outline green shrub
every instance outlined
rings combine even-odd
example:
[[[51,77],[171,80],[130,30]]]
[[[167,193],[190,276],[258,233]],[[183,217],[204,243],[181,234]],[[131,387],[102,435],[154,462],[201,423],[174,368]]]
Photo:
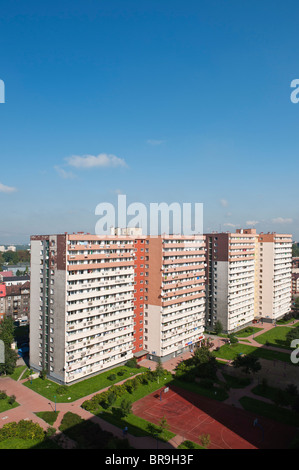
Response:
[[[188,449],[196,449],[196,447],[195,443],[189,440],[187,440],[183,442],[185,448]]]
[[[107,380],[114,381],[116,379],[116,375],[114,374],[109,375],[107,378],[109,379]]]
[[[58,395],[62,395],[66,393],[68,390],[68,386],[66,385],[62,385],[58,387],[57,386],[56,392]]]
[[[16,396],[15,395],[11,395],[8,400],[8,402],[11,406],[12,405],[14,404],[16,400]]]
[[[212,389],[214,385],[213,381],[209,379],[203,378],[205,379],[200,380],[200,385],[205,388],[208,389]]]
[[[133,358],[129,359],[125,365],[130,368],[138,368],[137,361],[137,359],[136,358]]]
[[[44,432],[40,425],[31,421],[22,420],[17,423],[13,422],[5,424],[0,430],[0,441],[12,438],[17,438],[27,440],[29,439],[34,440],[43,440],[45,436]]]
[[[50,438],[48,437],[52,437],[56,432],[56,429],[53,427],[48,427],[47,431],[46,432],[45,437]]]
[[[7,397],[7,395],[5,391],[1,390],[0,391],[0,400],[8,398]]]

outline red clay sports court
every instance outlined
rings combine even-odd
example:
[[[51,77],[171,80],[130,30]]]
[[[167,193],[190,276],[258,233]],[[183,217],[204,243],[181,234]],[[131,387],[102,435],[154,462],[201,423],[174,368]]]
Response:
[[[181,436],[186,440],[191,440],[200,444],[199,438],[200,434],[209,434],[211,440],[210,449],[253,449],[257,448],[278,449],[288,448],[291,441],[296,433],[296,429],[256,415],[247,411],[224,404],[176,387],[171,386],[168,392],[164,394],[164,388],[149,395],[134,403],[132,409],[134,414],[157,425],[164,415],[169,426],[169,430]],[[255,419],[259,420],[254,426]]]

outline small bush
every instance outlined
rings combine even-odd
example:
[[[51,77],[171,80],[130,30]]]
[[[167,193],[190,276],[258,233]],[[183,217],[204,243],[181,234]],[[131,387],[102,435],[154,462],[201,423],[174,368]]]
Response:
[[[182,443],[183,444],[185,448],[190,449],[196,449],[196,447],[195,443],[191,442],[193,441],[187,440]]]
[[[201,380],[200,381],[200,385],[205,388],[208,389],[212,389],[214,384],[212,380],[208,379],[203,379]]]
[[[55,436],[56,430],[54,427],[48,427],[47,431],[46,432],[45,437],[48,438],[52,437],[54,434]]]
[[[7,395],[5,391],[1,390],[0,391],[0,400],[8,398],[7,397]]]
[[[298,394],[298,390],[296,385],[291,383],[292,384],[289,384],[286,388],[286,392],[290,394],[292,396],[297,396]]]
[[[116,375],[114,374],[109,375],[107,378],[109,379],[107,380],[114,381],[116,379]]]
[[[125,365],[130,368],[138,368],[137,361],[137,359],[136,358],[133,358],[129,359]]]
[[[43,371],[40,371],[39,377],[43,380],[45,380],[47,376],[47,371],[45,370],[41,370]]]
[[[58,395],[62,395],[66,393],[68,390],[68,386],[66,385],[62,385],[58,387],[57,386],[56,392]]]
[[[15,395],[11,395],[8,400],[8,402],[11,406],[12,405],[14,404],[16,400],[16,396]]]

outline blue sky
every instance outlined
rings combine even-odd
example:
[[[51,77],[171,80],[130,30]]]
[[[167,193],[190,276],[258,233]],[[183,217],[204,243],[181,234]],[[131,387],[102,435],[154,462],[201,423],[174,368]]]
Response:
[[[233,230],[237,227],[254,227],[259,231],[291,232],[299,242],[299,218],[298,197],[299,105],[291,102],[291,80],[299,78],[298,25],[299,6],[297,1],[253,0],[147,0],[17,1],[0,1],[0,78],[5,82],[5,103],[0,104],[0,243],[21,243],[29,241],[30,234],[81,231],[94,232],[97,219],[95,208],[101,202],[117,203],[117,193],[127,194],[128,204],[137,201],[148,205],[152,202],[200,202],[204,204],[204,230]]]

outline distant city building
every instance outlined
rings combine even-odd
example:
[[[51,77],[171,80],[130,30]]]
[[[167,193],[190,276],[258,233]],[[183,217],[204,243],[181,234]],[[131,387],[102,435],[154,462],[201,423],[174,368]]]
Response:
[[[11,271],[4,271],[0,272],[0,281],[4,280],[4,278],[13,277],[13,272]]]
[[[9,251],[16,252],[17,250],[16,251],[16,246],[13,245],[5,247],[6,246],[2,245],[0,247],[0,252],[3,253]]]
[[[13,275],[17,275],[18,271],[19,272],[25,273],[24,272],[30,273],[30,263],[18,263],[20,264],[12,265],[7,265],[2,267],[2,268],[4,272],[7,271],[12,272]]]
[[[0,312],[6,316],[11,317],[14,321],[18,320],[24,322],[29,320],[30,312],[30,282],[29,281],[16,285],[11,285],[7,286],[4,284],[0,284]]]
[[[19,285],[20,285],[27,281],[30,281],[30,277],[29,275],[19,276],[1,276],[0,274],[0,282],[6,283],[5,284],[6,286]]]

